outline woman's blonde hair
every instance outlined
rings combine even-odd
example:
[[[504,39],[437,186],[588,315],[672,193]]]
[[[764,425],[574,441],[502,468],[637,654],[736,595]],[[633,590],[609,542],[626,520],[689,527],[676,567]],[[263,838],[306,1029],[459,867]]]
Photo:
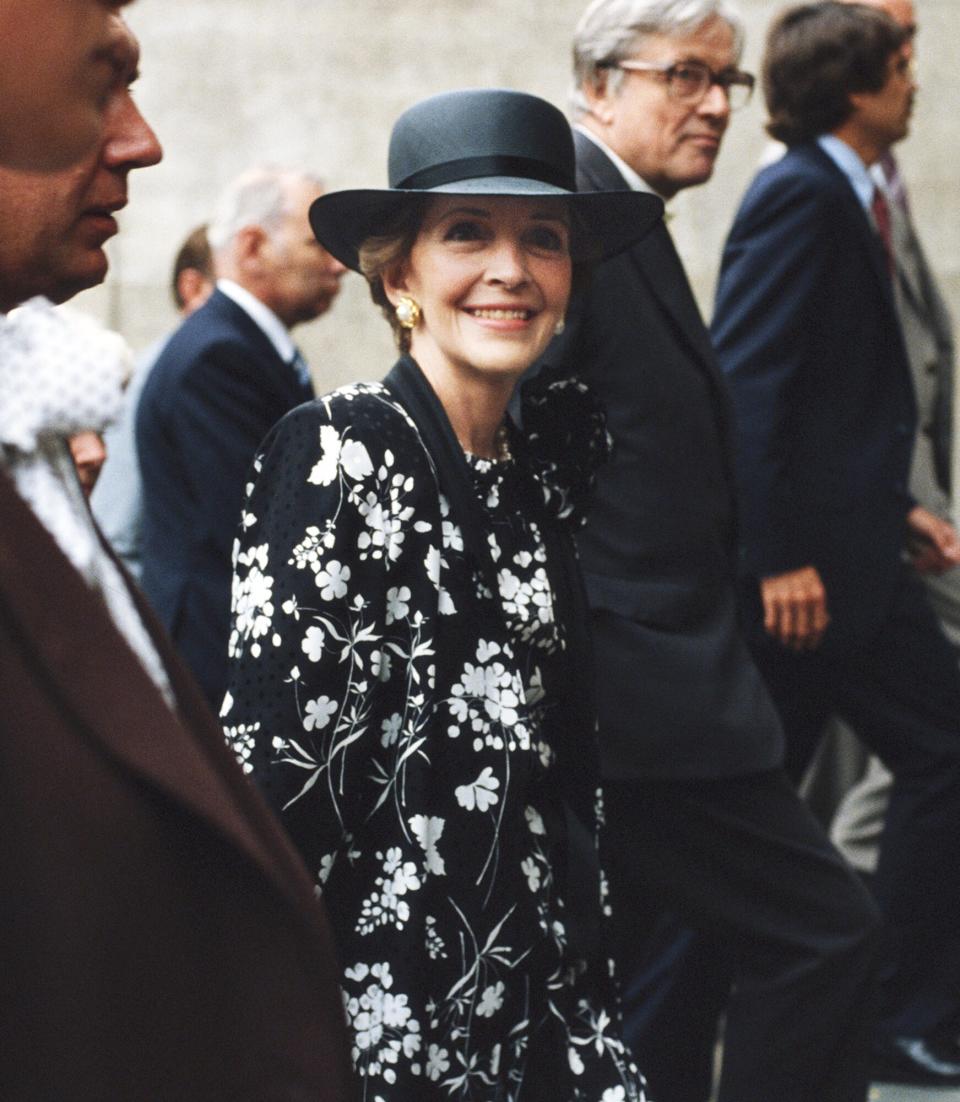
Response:
[[[409,203],[404,204],[385,225],[381,233],[365,239],[358,249],[360,271],[368,282],[372,299],[381,310],[393,330],[395,340],[401,352],[409,352],[410,330],[401,326],[397,318],[394,305],[388,300],[382,279],[386,272],[402,264],[409,256],[420,230],[428,205],[428,196],[411,196]]]

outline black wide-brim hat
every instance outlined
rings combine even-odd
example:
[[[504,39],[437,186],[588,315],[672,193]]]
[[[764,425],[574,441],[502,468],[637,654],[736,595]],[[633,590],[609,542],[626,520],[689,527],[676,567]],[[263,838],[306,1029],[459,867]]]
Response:
[[[317,239],[334,256],[352,270],[359,270],[358,249],[367,238],[380,234],[412,196],[448,194],[517,197],[561,197],[569,202],[588,238],[586,254],[606,258],[638,242],[662,216],[663,202],[651,194],[630,191],[578,192],[576,188],[575,153],[570,126],[560,110],[534,95],[508,90],[462,90],[433,96],[408,109],[395,123],[390,140],[388,169],[389,189],[344,190],[323,195],[310,207],[310,222]]]

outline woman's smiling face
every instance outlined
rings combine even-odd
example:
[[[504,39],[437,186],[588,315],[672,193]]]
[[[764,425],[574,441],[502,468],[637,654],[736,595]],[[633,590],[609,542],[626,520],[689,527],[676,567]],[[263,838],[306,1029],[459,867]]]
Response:
[[[488,377],[499,385],[512,385],[545,349],[565,313],[571,286],[570,230],[567,210],[562,199],[473,196],[438,196],[430,205],[409,256],[384,281],[385,291],[394,305],[403,294],[414,298],[421,307],[421,319],[411,334],[411,354],[428,374],[439,372],[457,377]]]

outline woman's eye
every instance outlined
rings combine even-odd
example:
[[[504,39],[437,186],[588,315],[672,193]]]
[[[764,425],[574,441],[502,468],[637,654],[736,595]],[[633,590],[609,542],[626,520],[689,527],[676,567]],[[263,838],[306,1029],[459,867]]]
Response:
[[[479,223],[468,221],[459,221],[449,226],[444,236],[444,240],[451,241],[470,241],[480,239],[483,235],[483,229]]]
[[[537,249],[552,252],[567,252],[567,239],[565,233],[548,226],[539,226],[530,230],[528,234],[528,240],[531,246]]]

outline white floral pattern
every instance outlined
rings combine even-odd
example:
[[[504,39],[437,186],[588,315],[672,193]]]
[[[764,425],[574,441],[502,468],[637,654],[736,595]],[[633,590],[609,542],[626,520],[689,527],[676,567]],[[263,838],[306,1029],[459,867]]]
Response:
[[[368,1102],[431,1102],[449,1099],[506,1102],[534,1097],[523,1073],[533,1055],[562,1076],[562,1100],[643,1099],[642,1081],[618,1037],[608,964],[589,964],[573,954],[555,865],[564,841],[552,721],[562,710],[557,664],[568,643],[558,618],[541,526],[571,508],[558,487],[536,486],[522,462],[470,462],[498,572],[496,601],[474,566],[413,422],[381,385],[364,384],[343,389],[291,413],[269,436],[259,457],[235,558],[231,685],[223,716],[227,738],[282,817],[322,889],[341,954],[345,1005],[362,1098]],[[524,516],[517,504],[521,482],[542,501],[542,516]],[[584,731],[582,761],[589,771],[592,732]]]

